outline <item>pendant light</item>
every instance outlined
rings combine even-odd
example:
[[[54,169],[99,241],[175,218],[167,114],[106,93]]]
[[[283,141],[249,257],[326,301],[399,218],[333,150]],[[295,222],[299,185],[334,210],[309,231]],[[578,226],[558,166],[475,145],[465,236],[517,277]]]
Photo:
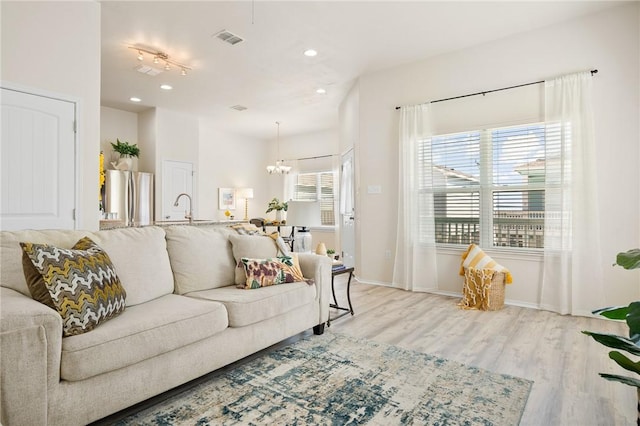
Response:
[[[277,129],[277,151],[276,164],[267,166],[267,170],[269,174],[288,174],[292,167],[284,165],[279,159],[280,158],[279,151],[279,131],[280,123],[276,121]]]

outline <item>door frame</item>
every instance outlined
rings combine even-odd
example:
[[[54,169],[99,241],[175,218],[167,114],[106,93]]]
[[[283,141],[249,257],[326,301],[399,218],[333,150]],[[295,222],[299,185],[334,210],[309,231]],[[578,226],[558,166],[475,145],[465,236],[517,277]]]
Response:
[[[351,180],[353,199],[352,214],[352,233],[351,237],[353,246],[351,255],[352,265],[343,258],[344,265],[355,267],[357,262],[357,256],[358,252],[356,238],[356,215],[357,211],[356,206],[356,188],[355,151],[353,146],[340,155],[340,197],[342,197],[342,187],[344,180],[343,171],[345,160],[350,158],[351,164]],[[345,246],[344,241],[345,232],[344,225],[345,215],[341,212],[339,207],[339,213],[340,245],[344,255]],[[340,203],[342,203],[342,199],[340,199]]]
[[[80,160],[83,154],[83,150],[79,141],[83,137],[82,130],[82,126],[77,125],[80,121],[80,111],[82,111],[82,102],[80,98],[72,95],[62,93],[35,87],[0,79],[0,88],[31,95],[43,97],[66,102],[73,104],[74,114],[74,138],[73,142],[74,152],[74,173],[73,177],[74,181],[74,190],[73,197],[74,201],[73,212],[73,229],[79,229],[79,223],[83,223],[82,219],[83,213],[80,207],[81,192],[82,188],[80,176]],[[96,194],[96,206],[98,200]]]

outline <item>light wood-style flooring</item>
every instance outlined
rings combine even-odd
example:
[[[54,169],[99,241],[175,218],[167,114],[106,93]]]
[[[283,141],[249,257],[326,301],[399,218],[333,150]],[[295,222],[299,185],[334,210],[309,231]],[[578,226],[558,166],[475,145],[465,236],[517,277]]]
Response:
[[[608,349],[582,334],[581,330],[599,331],[626,335],[626,326],[620,323],[594,318],[564,316],[549,312],[506,305],[502,310],[490,312],[458,309],[456,298],[423,293],[415,293],[386,287],[369,285],[351,281],[351,296],[356,316],[346,316],[331,323],[330,331],[364,338],[434,355],[492,371],[521,377],[535,381],[520,425],[566,425],[570,426],[635,425],[637,396],[635,388],[605,380],[598,376],[599,371],[632,376],[608,358]],[[346,279],[336,279],[336,295],[341,306],[346,306]]]
[[[620,323],[594,318],[564,316],[545,311],[509,306],[494,312],[462,310],[457,307],[458,298],[422,293],[415,293],[386,287],[363,284],[353,280],[350,288],[355,316],[347,315],[332,322],[329,331],[372,340],[434,355],[491,371],[520,377],[535,381],[520,424],[528,426],[597,426],[636,425],[636,388],[604,380],[598,376],[599,372],[629,375],[608,358],[608,349],[582,334],[581,329],[626,335],[626,326]],[[110,425],[122,418],[158,403],[184,390],[235,366],[261,356],[259,352],[242,360],[94,423],[94,426]],[[346,306],[346,274],[336,277],[336,294],[340,306]],[[313,333],[309,330],[264,350],[269,351],[289,344]],[[331,310],[334,315],[341,312]]]

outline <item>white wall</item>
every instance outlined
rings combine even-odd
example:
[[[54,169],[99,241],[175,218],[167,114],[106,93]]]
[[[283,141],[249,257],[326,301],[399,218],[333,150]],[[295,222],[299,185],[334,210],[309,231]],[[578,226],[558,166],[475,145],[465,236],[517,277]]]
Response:
[[[163,180],[162,168],[165,160],[184,162],[193,164],[193,169],[197,178],[199,159],[199,132],[198,117],[161,108],[155,108],[154,110],[140,114],[138,125],[141,144],[141,155],[147,157],[142,150],[151,147],[149,154],[154,154],[152,169],[147,169],[147,160],[140,161],[147,171],[155,173],[155,220],[162,220],[163,192],[162,184]],[[197,197],[193,197],[194,206],[193,210],[195,219],[201,219],[198,208],[199,204]],[[198,182],[196,178],[193,187],[193,194],[198,194]]]
[[[1,80],[25,87],[69,96],[78,100],[78,170],[79,192],[77,228],[93,230],[98,228],[98,182],[100,123],[100,4],[96,2],[1,2]]]
[[[321,131],[301,134],[280,138],[280,155],[288,162],[303,158],[330,155],[339,153],[339,137],[337,129],[329,129]],[[271,158],[275,161],[275,155]],[[272,141],[275,147],[275,140]]]
[[[218,210],[218,187],[230,188],[250,187],[254,188],[255,198],[249,201],[249,217],[262,217],[270,196],[269,186],[266,171],[266,159],[269,150],[267,141],[220,132],[205,119],[160,108],[153,108],[138,114],[111,108],[101,107],[103,149],[111,149],[109,142],[115,141],[116,137],[138,144],[141,150],[139,170],[156,173],[156,218],[160,214],[161,204],[162,161],[167,160],[180,161],[193,163],[196,174],[194,190],[194,210],[196,219],[217,220],[224,220],[224,210]],[[233,213],[236,219],[242,219],[244,215],[244,200],[238,200],[237,208]]]
[[[293,167],[291,173],[302,172],[311,172],[336,169],[340,166],[340,142],[339,131],[337,128],[280,138],[280,156],[286,160],[286,164]],[[341,250],[339,230],[337,226],[333,228],[327,227],[311,228],[312,244],[314,249],[321,242],[325,243],[326,247],[334,249],[339,254]],[[285,198],[283,191],[284,182],[281,176],[270,176],[271,183],[275,185],[271,188],[274,194],[281,199]],[[270,142],[275,153],[275,139]],[[313,157],[323,157],[329,155],[333,157],[313,159]],[[339,193],[339,185],[335,189],[337,197]],[[276,158],[273,154],[271,165]],[[338,221],[338,215],[335,220]]]
[[[138,118],[137,126],[138,130],[138,145],[140,149],[139,166],[139,170],[147,172],[156,173],[156,135],[157,131],[156,126],[156,108],[152,108],[137,114]],[[156,176],[155,190],[159,190],[158,182]]]
[[[200,118],[199,123],[200,138],[199,145],[199,161],[198,174],[199,188],[198,192],[199,208],[199,218],[220,220],[224,219],[224,210],[218,210],[218,188],[236,188],[249,187],[254,189],[254,198],[248,201],[248,218],[264,217],[267,204],[272,197],[270,189],[270,177],[266,171],[267,160],[269,151],[269,144],[264,140],[230,134],[219,131],[204,118]],[[236,210],[232,212],[236,219],[244,219],[244,200],[237,200]]]
[[[118,161],[118,155],[113,150],[111,143],[115,143],[118,140],[132,144],[138,144],[138,115],[139,114],[103,106],[100,109],[100,150],[105,154],[105,168],[109,169],[113,168],[110,163]],[[147,171],[136,167],[140,165],[134,165],[134,170]],[[141,149],[141,156],[146,153]],[[133,159],[138,161],[140,159]]]
[[[341,107],[341,121],[349,124],[350,129],[341,129],[341,135],[356,134],[357,205],[359,214],[357,225],[357,271],[360,278],[369,282],[389,283],[392,277],[393,259],[386,259],[385,250],[394,250],[396,235],[398,113],[394,107],[545,79],[564,74],[597,68],[601,71],[594,78],[594,96],[596,123],[602,249],[608,299],[602,305],[628,302],[640,294],[639,274],[610,267],[616,252],[640,246],[640,173],[640,107],[639,4],[635,2],[575,20],[407,65],[360,77],[357,103],[351,99]],[[507,289],[506,297],[518,303],[536,305],[540,278],[540,260],[496,253],[496,259],[513,270],[515,283]],[[440,289],[444,291],[460,292],[461,282],[458,272],[460,251],[440,253],[438,260]],[[367,185],[382,185],[383,194],[366,194]],[[353,113],[359,115],[356,121],[348,116]]]
[[[339,136],[336,129],[329,129],[321,131],[295,135],[287,137],[280,137],[280,159],[284,159],[286,165],[293,167],[291,173],[294,173],[304,166],[303,162],[298,162],[297,159],[337,154],[339,151]],[[269,184],[269,190],[271,194],[269,200],[275,197],[281,200],[285,199],[284,186],[285,184],[283,175],[267,175]],[[269,165],[274,165],[276,160],[277,144],[276,138],[268,138],[268,144],[269,148],[263,162],[263,166],[266,174],[266,167]]]

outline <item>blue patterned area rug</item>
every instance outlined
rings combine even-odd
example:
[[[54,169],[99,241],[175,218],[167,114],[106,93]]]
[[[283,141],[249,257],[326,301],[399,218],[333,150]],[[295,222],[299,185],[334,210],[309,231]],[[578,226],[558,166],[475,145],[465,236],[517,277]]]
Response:
[[[519,424],[533,381],[491,372],[433,356],[330,332],[320,336],[310,336],[286,347],[269,352],[184,391],[152,407],[119,421],[119,425],[349,425],[361,424],[378,425],[515,425]]]

